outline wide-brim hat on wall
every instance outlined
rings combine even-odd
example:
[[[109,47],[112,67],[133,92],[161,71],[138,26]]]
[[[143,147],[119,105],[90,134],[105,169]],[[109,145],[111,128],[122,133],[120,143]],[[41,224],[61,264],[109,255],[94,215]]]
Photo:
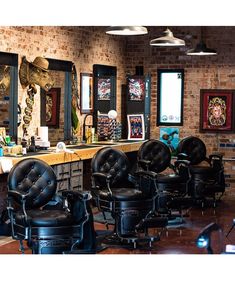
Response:
[[[32,65],[44,71],[48,72],[49,63],[48,60],[42,57],[36,57],[33,62],[31,62]]]

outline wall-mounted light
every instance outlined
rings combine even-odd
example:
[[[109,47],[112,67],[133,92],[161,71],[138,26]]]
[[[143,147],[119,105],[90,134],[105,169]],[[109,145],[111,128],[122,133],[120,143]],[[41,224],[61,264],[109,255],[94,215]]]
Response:
[[[201,26],[201,39],[199,43],[197,44],[195,48],[191,49],[189,49],[186,53],[187,55],[196,56],[202,56],[217,55],[217,54],[216,50],[209,48],[208,48],[203,40],[203,29]]]
[[[151,40],[150,43],[151,46],[183,46],[185,45],[185,41],[181,39],[174,37],[172,32],[167,28],[164,32],[165,35],[162,37],[161,37],[154,39]]]
[[[111,26],[107,28],[106,31],[107,34],[118,35],[140,35],[147,34],[148,32],[147,28],[142,26]]]

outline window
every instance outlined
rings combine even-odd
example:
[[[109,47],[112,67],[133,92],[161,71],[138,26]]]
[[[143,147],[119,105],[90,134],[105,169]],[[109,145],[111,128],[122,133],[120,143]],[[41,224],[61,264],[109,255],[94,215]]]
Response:
[[[170,126],[183,125],[183,103],[184,81],[184,69],[176,69],[172,70],[166,69],[158,69],[158,78],[157,101],[157,125],[165,125]]]

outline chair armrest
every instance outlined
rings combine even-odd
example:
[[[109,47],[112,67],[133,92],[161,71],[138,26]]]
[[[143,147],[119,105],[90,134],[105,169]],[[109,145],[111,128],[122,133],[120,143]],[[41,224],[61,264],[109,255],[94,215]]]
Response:
[[[78,199],[86,201],[90,200],[92,197],[90,191],[76,191],[69,190],[65,191],[62,191],[62,196],[66,198]]]
[[[113,177],[109,174],[107,174],[99,172],[96,172],[92,174],[92,178],[93,177],[97,178],[95,177],[107,180],[109,180]]]
[[[20,193],[17,191],[8,191],[8,197],[12,197],[17,200],[24,201],[22,200],[26,200],[29,195],[30,194],[24,194]]]
[[[149,177],[153,179],[156,179],[158,174],[155,172],[151,171],[147,171],[139,170],[140,171],[136,171],[135,174],[134,172],[135,176],[142,177]]]
[[[138,165],[140,165],[140,167],[147,169],[148,167],[151,163],[151,161],[149,160],[140,159],[139,161],[138,159]]]
[[[177,160],[189,160],[189,156],[185,153],[179,153],[177,156]]]
[[[176,160],[174,163],[176,168],[178,168],[180,165],[184,165],[188,167],[189,166],[191,162],[188,160]]]

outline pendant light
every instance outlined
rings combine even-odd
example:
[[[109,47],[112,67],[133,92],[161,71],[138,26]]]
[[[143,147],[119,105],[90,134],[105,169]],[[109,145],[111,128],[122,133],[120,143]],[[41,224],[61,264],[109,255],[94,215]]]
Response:
[[[164,32],[165,35],[162,37],[157,38],[150,41],[150,45],[153,46],[183,46],[185,45],[185,41],[181,39],[174,37],[172,32],[167,28]]]
[[[147,28],[142,26],[111,26],[107,28],[106,31],[107,34],[118,35],[140,35],[147,34],[148,32]]]
[[[188,50],[186,54],[188,55],[195,56],[202,56],[217,55],[217,54],[216,50],[209,48],[208,48],[203,40],[203,29],[201,26],[201,39],[199,43],[197,44],[195,48],[191,49]]]

